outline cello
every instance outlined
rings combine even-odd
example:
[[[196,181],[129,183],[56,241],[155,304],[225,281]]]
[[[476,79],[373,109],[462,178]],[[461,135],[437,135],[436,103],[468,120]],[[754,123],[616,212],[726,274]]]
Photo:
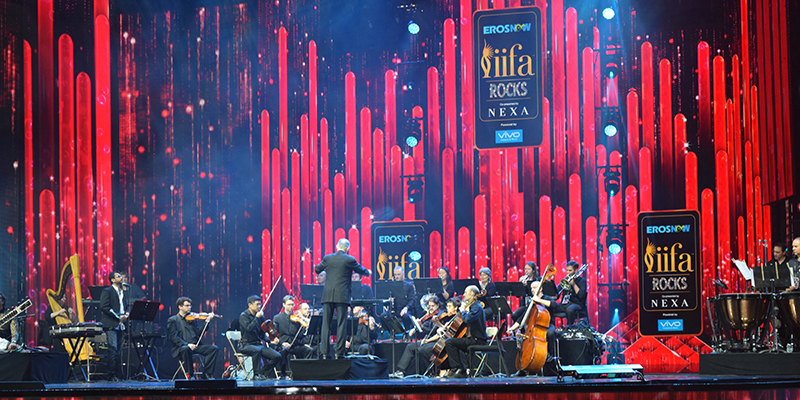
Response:
[[[440,366],[446,360],[448,356],[445,350],[445,343],[447,339],[456,338],[461,338],[469,334],[469,330],[463,318],[462,313],[457,312],[443,328],[443,333],[434,346],[432,350],[432,358],[437,366]],[[472,299],[465,307],[468,308],[486,294],[486,290],[481,290],[481,292]]]
[[[549,311],[543,306],[532,300],[520,325],[525,327],[525,333],[522,337],[521,347],[517,355],[516,364],[517,369],[521,371],[523,370],[531,374],[537,373],[543,368],[547,355],[547,330],[549,326],[551,317]],[[549,264],[543,277],[541,282],[548,280],[555,274],[555,265]],[[535,297],[541,296],[543,285],[540,284]]]

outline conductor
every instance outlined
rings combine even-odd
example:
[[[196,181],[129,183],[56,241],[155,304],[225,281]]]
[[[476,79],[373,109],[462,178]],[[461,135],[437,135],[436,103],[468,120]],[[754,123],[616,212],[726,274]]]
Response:
[[[350,243],[347,239],[341,238],[336,245],[337,252],[324,257],[319,265],[315,266],[315,272],[319,274],[325,272],[327,276],[325,281],[322,299],[323,311],[323,320],[321,336],[321,354],[324,359],[328,354],[329,334],[330,326],[334,310],[337,316],[337,340],[335,350],[336,358],[344,357],[346,337],[345,330],[345,324],[347,317],[347,310],[349,306],[351,297],[351,278],[353,271],[369,277],[370,271],[359,264],[354,257],[348,255]]]

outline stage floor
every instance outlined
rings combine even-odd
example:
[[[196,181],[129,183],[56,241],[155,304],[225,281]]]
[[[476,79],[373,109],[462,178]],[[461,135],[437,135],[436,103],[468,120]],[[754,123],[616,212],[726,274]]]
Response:
[[[751,377],[735,376],[714,376],[694,374],[645,374],[643,381],[633,378],[595,379],[577,379],[567,376],[562,383],[554,377],[443,379],[389,379],[321,381],[270,380],[262,381],[236,381],[235,389],[224,389],[222,381],[193,381],[199,386],[177,389],[171,381],[151,382],[134,381],[112,382],[100,381],[88,383],[47,384],[44,389],[13,388],[13,383],[4,383],[0,397],[25,398],[163,398],[168,397],[205,399],[212,398],[296,398],[302,395],[304,400],[320,398],[365,399],[375,400],[405,398],[432,399],[482,398],[493,399],[564,399],[566,394],[572,399],[620,398],[625,399],[703,399],[800,398],[800,376]]]

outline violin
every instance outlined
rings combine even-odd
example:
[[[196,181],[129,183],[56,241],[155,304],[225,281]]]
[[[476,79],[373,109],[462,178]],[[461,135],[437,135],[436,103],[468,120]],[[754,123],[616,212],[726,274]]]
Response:
[[[261,324],[261,328],[264,333],[266,334],[269,339],[270,343],[271,342],[278,338],[279,336],[276,331],[275,328],[273,321],[268,319],[269,320],[267,320]]]
[[[289,318],[293,322],[298,323],[304,328],[308,328],[310,321],[310,319],[301,316],[297,314],[291,314]]]
[[[185,320],[188,321],[194,321],[198,320],[205,321],[209,319],[212,314],[208,313],[191,313],[186,315]],[[212,315],[216,318],[222,319],[223,317],[224,316],[218,314],[214,314]]]

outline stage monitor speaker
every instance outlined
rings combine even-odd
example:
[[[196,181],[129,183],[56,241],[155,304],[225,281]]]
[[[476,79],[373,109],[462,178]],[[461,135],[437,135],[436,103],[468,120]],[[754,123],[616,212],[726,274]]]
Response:
[[[558,339],[559,353],[561,361],[561,365],[593,365],[593,357],[589,340],[585,339],[570,339],[572,340]]]
[[[176,380],[173,386],[177,389],[194,389],[217,390],[232,390],[237,388],[236,380],[228,379],[222,379],[218,380]]]
[[[310,359],[295,359],[290,361],[290,367],[292,371],[292,379],[296,381],[303,380],[345,380],[349,378],[351,370],[351,360],[347,359],[324,360]]]
[[[0,381],[0,392],[13,391],[44,390],[46,385],[39,381]]]

